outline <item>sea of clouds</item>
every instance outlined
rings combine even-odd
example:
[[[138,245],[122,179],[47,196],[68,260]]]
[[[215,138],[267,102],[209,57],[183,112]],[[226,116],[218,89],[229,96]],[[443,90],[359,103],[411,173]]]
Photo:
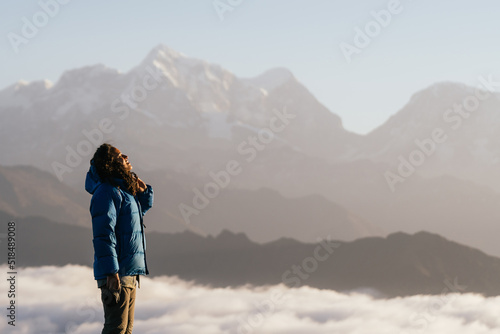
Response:
[[[361,292],[343,293],[306,287],[289,288],[284,285],[264,287],[216,288],[197,285],[172,277],[143,278],[137,295],[134,333],[143,334],[220,334],[224,333],[233,334],[260,333],[271,334],[307,334],[414,333],[465,334],[500,333],[500,297],[487,298],[469,293],[382,299]],[[16,297],[16,327],[10,326],[6,314],[8,283],[6,279],[1,279],[1,306],[3,310],[0,325],[0,333],[73,334],[91,334],[100,333],[103,321],[103,314],[99,291],[93,278],[92,269],[84,266],[67,265],[63,267],[50,266],[20,269],[17,276]],[[0,265],[0,270],[7,276],[7,267]]]

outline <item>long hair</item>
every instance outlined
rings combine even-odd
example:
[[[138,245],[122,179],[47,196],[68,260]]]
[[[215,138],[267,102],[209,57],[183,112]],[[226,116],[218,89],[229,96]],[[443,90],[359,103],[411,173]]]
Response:
[[[114,180],[116,178],[123,180],[126,190],[134,196],[137,194],[138,190],[137,180],[138,178],[136,174],[125,169],[123,165],[116,160],[114,152],[116,148],[109,144],[103,143],[96,151],[91,161],[95,168],[98,175],[103,182],[108,182],[114,186],[118,186]]]

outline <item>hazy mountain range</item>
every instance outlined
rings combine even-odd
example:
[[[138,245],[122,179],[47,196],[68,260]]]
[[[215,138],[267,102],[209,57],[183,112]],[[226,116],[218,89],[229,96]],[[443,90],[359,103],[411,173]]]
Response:
[[[200,217],[194,217],[188,225],[179,215],[176,200],[187,200],[191,194],[183,189],[177,181],[160,178],[151,173],[150,178],[155,187],[169,192],[155,191],[155,210],[151,210],[145,220],[147,227],[152,230],[175,232],[188,228],[202,235],[210,234],[215,235],[226,229],[247,233],[252,239],[269,241],[284,237],[293,237],[299,235],[311,241],[331,235],[335,235],[343,240],[353,240],[360,237],[381,233],[377,228],[352,213],[319,195],[288,199],[271,189],[248,190],[229,189],[216,198]],[[29,166],[0,167],[0,185],[2,189],[0,196],[0,209],[15,217],[38,215],[57,222],[91,228],[89,208],[91,194],[79,192],[59,181],[51,174]],[[246,203],[241,207],[239,203]]]
[[[448,240],[438,235],[422,232],[412,235],[401,233],[392,234],[385,238],[375,237],[363,238],[350,242],[337,241],[328,238],[316,243],[305,243],[285,238],[262,244],[252,242],[243,234],[236,234],[225,230],[218,235],[205,237],[187,231],[175,234],[147,232],[148,262],[151,274],[174,276],[212,286],[268,285],[282,283],[290,287],[309,286],[340,291],[360,290],[369,291],[380,297],[389,297],[419,294],[437,294],[453,292],[474,292],[486,295],[498,295],[500,288],[500,259],[487,255],[480,251]],[[93,255],[91,229],[53,222],[41,217],[16,218],[18,241],[17,266],[23,266],[79,264],[91,266]],[[11,217],[0,211],[0,219],[7,220]],[[6,263],[4,257],[0,263]]]
[[[19,215],[40,214],[54,220],[72,224],[86,224],[89,196],[82,193],[83,182],[90,158],[98,143],[108,139],[127,154],[139,175],[155,187],[157,205],[146,220],[152,231],[175,232],[190,228],[200,233],[216,234],[225,229],[246,233],[252,240],[264,242],[284,236],[310,242],[330,234],[336,240],[350,240],[369,235],[385,235],[399,231],[411,233],[427,230],[500,256],[500,246],[495,235],[500,234],[498,206],[500,137],[496,130],[500,123],[497,111],[500,106],[499,93],[489,93],[487,84],[478,92],[487,97],[471,107],[474,88],[454,83],[439,83],[416,93],[407,104],[384,124],[367,135],[361,136],[344,129],[340,118],[324,106],[285,68],[272,69],[255,78],[239,78],[219,66],[188,57],[160,44],[139,64],[126,74],[99,64],[65,72],[58,81],[18,82],[0,91],[0,138],[2,142],[0,165],[30,165],[55,174],[74,189],[66,188],[55,178],[34,170],[1,168],[2,189],[12,189],[0,197],[1,209]],[[240,170],[210,203],[187,223],[178,207],[182,204],[193,206],[196,189],[201,191],[214,178],[209,174],[225,171],[230,160],[238,161]],[[387,181],[387,171],[403,179],[391,186]],[[425,145],[437,130],[439,142]],[[51,188],[50,196],[43,198],[43,187]],[[419,163],[413,169],[407,164],[412,158]],[[456,104],[462,105],[462,114],[452,110]],[[473,110],[463,117],[466,108]]]

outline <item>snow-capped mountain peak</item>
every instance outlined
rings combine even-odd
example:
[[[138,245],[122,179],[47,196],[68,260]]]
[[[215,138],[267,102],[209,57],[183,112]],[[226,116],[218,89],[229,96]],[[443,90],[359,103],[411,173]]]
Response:
[[[4,89],[0,91],[0,100],[1,106],[10,107],[26,107],[32,104],[33,101],[37,99],[44,94],[53,87],[53,83],[48,80],[41,80],[29,82],[21,80],[14,84],[9,86]]]
[[[159,45],[149,52],[142,62],[124,74],[99,64],[66,71],[51,89],[49,82],[35,83],[19,83],[0,92],[0,111],[6,119],[1,125],[4,132],[0,139],[7,143],[16,143],[16,149],[10,156],[8,163],[23,163],[26,149],[39,151],[38,160],[43,169],[52,170],[52,161],[65,161],[67,148],[78,149],[76,145],[85,140],[84,129],[87,134],[100,126],[100,120],[112,119],[112,128],[121,129],[102,137],[102,141],[111,138],[116,142],[129,140],[151,148],[163,150],[165,144],[185,150],[194,147],[211,150],[234,149],[246,136],[260,134],[271,126],[278,129],[271,147],[297,148],[312,156],[333,155],[344,150],[344,144],[349,136],[341,126],[338,117],[332,114],[314,98],[306,88],[299,84],[289,70],[282,68],[272,69],[253,79],[241,79],[219,65],[183,55],[163,45]],[[27,86],[40,87],[43,94],[15,93],[16,89],[22,92]],[[146,169],[170,163],[162,158],[155,162],[151,161]],[[332,143],[333,147],[317,144],[325,142]],[[139,159],[143,153],[137,151]]]
[[[101,87],[107,85],[121,73],[117,70],[106,66],[102,64],[97,64],[95,65],[87,66],[80,68],[65,71],[59,79],[54,87],[55,90],[66,89],[73,87],[79,87],[83,85],[95,87]]]
[[[175,50],[174,50],[163,44],[159,44],[159,45],[152,49],[146,57],[143,62],[150,63],[154,62],[155,60],[168,59],[172,59],[187,58],[185,55]]]
[[[291,80],[296,80],[292,72],[285,68],[280,67],[271,69],[256,77],[252,78],[242,79],[246,82],[254,86],[262,88],[266,90],[266,91],[270,91],[274,89],[283,85]]]
[[[34,92],[39,91],[44,91],[50,89],[53,85],[52,81],[46,80],[28,81],[20,80],[14,84],[9,86],[3,90],[4,93],[8,93],[12,94],[17,92],[26,91]]]

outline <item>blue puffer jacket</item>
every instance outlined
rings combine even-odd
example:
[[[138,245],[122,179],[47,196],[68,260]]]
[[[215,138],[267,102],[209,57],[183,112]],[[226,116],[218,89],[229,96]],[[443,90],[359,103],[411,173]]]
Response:
[[[135,197],[121,187],[116,187],[107,182],[102,182],[96,172],[95,168],[92,164],[86,176],[85,188],[92,196],[90,207],[92,220],[94,255],[94,276],[96,280],[105,279],[108,275],[117,273],[121,276],[132,275],[148,275],[145,251],[146,247],[143,222],[143,215],[153,206],[153,188],[148,184],[146,190]],[[123,184],[123,180],[115,179],[118,185]]]

